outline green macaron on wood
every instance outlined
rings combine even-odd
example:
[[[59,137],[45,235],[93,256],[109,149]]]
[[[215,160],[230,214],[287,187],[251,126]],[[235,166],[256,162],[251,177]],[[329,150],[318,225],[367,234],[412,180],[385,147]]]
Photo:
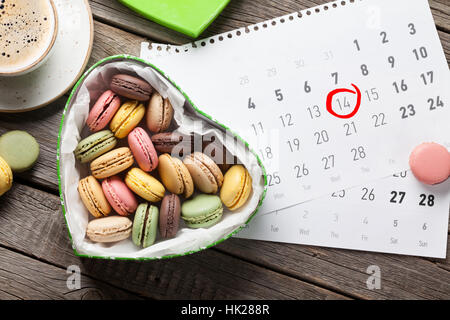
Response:
[[[111,150],[117,145],[117,140],[114,135],[110,130],[105,130],[97,132],[91,135],[79,142],[77,147],[74,152],[77,159],[82,163],[86,163],[91,161]]]
[[[151,246],[155,242],[157,233],[158,225],[159,211],[158,207],[151,205],[148,203],[144,203],[139,205],[136,211],[133,224],[132,237],[133,243],[138,246],[142,246],[144,248]]]
[[[187,227],[192,228],[207,228],[212,226],[220,221],[222,217],[223,213],[223,208],[222,203],[219,197],[215,195],[201,194],[196,196],[192,199],[184,202],[181,208],[182,218],[185,222]]]
[[[33,136],[24,131],[15,130],[6,133],[0,137],[0,156],[10,165],[12,172],[22,172],[30,169],[36,162],[39,156],[40,150],[39,145]]]

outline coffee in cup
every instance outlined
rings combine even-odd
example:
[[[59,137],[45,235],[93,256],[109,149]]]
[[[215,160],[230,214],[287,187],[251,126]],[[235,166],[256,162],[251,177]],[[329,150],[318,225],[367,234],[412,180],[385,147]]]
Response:
[[[57,33],[57,17],[55,7],[52,0],[0,0],[0,76],[11,76],[23,74],[35,69],[44,61],[51,49],[55,41]]]

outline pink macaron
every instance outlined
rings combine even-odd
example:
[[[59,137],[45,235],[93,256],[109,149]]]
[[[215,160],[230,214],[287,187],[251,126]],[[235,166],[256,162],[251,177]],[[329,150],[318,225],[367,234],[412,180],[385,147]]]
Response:
[[[117,213],[122,216],[127,216],[135,212],[137,208],[138,204],[136,197],[122,180],[119,176],[113,176],[106,179],[102,182],[102,188],[106,198],[110,204]]]
[[[92,108],[87,118],[86,123],[92,132],[96,132],[101,130],[106,127],[117,111],[120,106],[120,99],[118,95],[112,91],[108,90],[102,94]]]
[[[443,146],[436,143],[423,143],[416,147],[412,152],[409,159],[409,164],[412,172],[417,179],[425,184],[432,185],[440,183],[446,180],[450,175],[450,152]]]
[[[136,161],[141,169],[147,172],[154,170],[158,165],[158,156],[151,139],[145,130],[140,127],[136,127],[128,136],[128,143],[131,150]]]

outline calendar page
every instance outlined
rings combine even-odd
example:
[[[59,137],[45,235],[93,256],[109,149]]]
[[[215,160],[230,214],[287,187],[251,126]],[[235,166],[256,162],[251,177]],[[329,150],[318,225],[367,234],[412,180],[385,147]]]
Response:
[[[450,147],[448,92],[450,82],[447,62],[426,0],[407,1],[363,0],[334,2],[178,47],[142,43],[141,56],[157,65],[185,91],[199,108],[240,134],[260,156],[267,168],[269,189],[263,207],[253,223],[238,236],[260,239],[430,256],[445,256],[448,220],[449,188],[445,183],[431,189],[416,183],[413,177],[397,179],[391,175],[408,169],[408,157],[413,147],[425,141],[434,141]],[[310,213],[310,228],[305,228],[306,220],[295,223],[293,216],[300,217],[305,209]],[[361,212],[378,213],[375,220],[368,217],[362,224],[354,217]],[[392,245],[382,236],[388,225],[394,228],[391,236],[399,245]],[[330,215],[338,215],[336,224],[326,227]],[[423,227],[423,239],[416,239],[418,226]],[[356,230],[365,241],[351,238]],[[364,229],[372,230],[371,235],[365,234]]]

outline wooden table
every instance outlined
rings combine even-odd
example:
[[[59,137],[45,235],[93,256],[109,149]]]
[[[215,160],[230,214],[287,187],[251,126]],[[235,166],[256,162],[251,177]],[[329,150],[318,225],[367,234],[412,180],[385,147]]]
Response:
[[[0,299],[83,299],[98,298],[143,299],[316,299],[450,299],[450,254],[442,260],[295,245],[237,239],[231,239],[209,250],[176,259],[152,262],[107,261],[77,258],[73,253],[59,202],[56,165],[56,150],[58,129],[67,95],[43,109],[23,114],[0,114],[0,134],[13,129],[28,130],[41,144],[41,156],[33,171],[16,176],[13,189],[0,199]],[[90,0],[95,20],[95,40],[90,65],[104,57],[121,53],[139,55],[140,42],[146,40],[182,44],[191,41],[187,37],[145,20],[113,0]],[[232,0],[230,5],[202,36],[209,36],[326,2],[321,0],[295,0],[273,1]],[[449,62],[450,58],[450,8],[448,0],[430,0],[437,28]],[[371,264],[381,267],[381,290],[369,290],[366,285],[367,269]],[[82,274],[80,290],[69,290],[66,285],[67,269],[71,265],[79,265]]]

